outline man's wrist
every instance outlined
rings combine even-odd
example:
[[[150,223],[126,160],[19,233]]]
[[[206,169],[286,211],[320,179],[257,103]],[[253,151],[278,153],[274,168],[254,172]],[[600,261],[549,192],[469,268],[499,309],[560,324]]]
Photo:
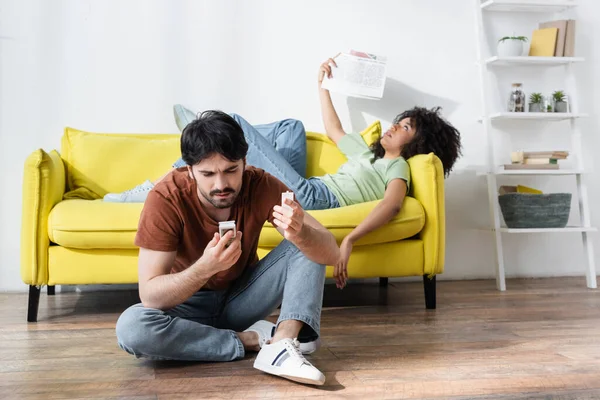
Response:
[[[312,232],[312,228],[308,225],[304,223],[297,237],[298,244],[301,244],[307,241],[309,237],[311,237]]]
[[[198,279],[202,280],[207,281],[211,278],[213,274],[210,271],[209,266],[205,264],[201,257],[192,266],[192,268],[195,273],[195,275]]]

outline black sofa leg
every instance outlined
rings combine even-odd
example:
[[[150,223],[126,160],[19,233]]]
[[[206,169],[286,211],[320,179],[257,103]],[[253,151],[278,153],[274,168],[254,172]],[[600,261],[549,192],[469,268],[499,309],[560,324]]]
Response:
[[[47,293],[50,297],[51,296],[55,295],[55,286],[53,285],[51,286],[47,286]]]
[[[434,276],[430,280],[427,275],[424,275],[423,278],[424,289],[426,308],[429,309],[436,309],[436,276]]]
[[[386,277],[380,277],[379,280],[379,286],[382,287],[387,287],[388,285],[388,278]]]
[[[28,307],[27,322],[37,322],[37,317],[39,305],[40,293],[40,288],[30,285],[29,288],[29,300]]]

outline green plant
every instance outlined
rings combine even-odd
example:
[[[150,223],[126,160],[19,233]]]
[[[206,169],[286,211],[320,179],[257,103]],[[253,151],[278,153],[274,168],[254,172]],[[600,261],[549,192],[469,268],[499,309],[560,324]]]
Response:
[[[552,109],[552,105],[550,104],[548,104],[546,110],[548,111],[546,112],[550,112],[554,111]]]
[[[506,36],[500,39],[499,38],[499,42],[503,42],[506,40],[516,40],[524,42],[528,41],[528,38],[524,36]]]
[[[543,97],[541,93],[532,93],[530,96],[530,103],[535,104],[539,104],[543,102]]]
[[[558,90],[558,91],[553,92],[552,97],[553,95],[553,100],[556,102],[564,102],[565,100],[565,95],[563,91]]]

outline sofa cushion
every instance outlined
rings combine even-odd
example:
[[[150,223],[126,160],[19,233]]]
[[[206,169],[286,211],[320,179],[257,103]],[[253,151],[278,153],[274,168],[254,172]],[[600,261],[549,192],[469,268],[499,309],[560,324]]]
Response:
[[[62,140],[61,155],[66,164],[68,176],[68,191],[64,198],[73,198],[96,199],[103,197],[107,192],[121,192],[137,185],[148,179],[153,180],[158,178],[170,170],[173,164],[180,156],[179,134],[112,134],[92,133],[66,127]]]
[[[67,127],[62,138],[61,155],[67,169],[67,192],[64,196],[65,199],[100,199],[107,193],[121,192],[136,186],[148,179],[153,181],[168,172],[176,160],[180,158],[180,134],[139,134],[93,133]],[[308,147],[307,166],[308,164],[307,176],[319,176],[329,173],[334,173],[347,159],[325,135],[307,132]],[[369,145],[381,135],[380,121],[376,121],[360,133],[364,140]],[[186,123],[182,119],[179,123]],[[192,115],[187,115],[188,120]]]
[[[347,158],[327,136],[323,134],[312,132],[307,132],[307,170],[306,177],[320,176],[336,173],[340,166],[346,162]],[[381,136],[381,126],[380,121],[375,121],[360,133],[366,144],[370,146],[374,142]]]
[[[411,237],[419,233],[425,224],[425,214],[422,206],[417,200],[411,197],[406,197],[401,210],[388,224],[366,235],[356,242],[356,246],[393,242]],[[331,232],[339,243],[361,222],[362,222],[380,201],[374,201],[333,209],[307,211]],[[264,224],[259,243],[259,247],[275,247],[283,238],[271,224]]]
[[[133,244],[138,225],[140,215],[143,208],[143,203],[114,203],[95,200],[72,199],[60,202],[51,211],[48,218],[48,234],[51,242],[67,247],[83,249],[120,249],[137,248]]]
[[[62,201],[53,208],[49,216],[48,227],[48,234],[51,241],[62,246],[81,249],[123,249],[136,248],[134,241],[140,215],[143,207],[143,203],[112,203],[95,200],[72,199]],[[421,204],[413,198],[407,197],[401,211],[392,221],[382,228],[367,235],[359,241],[357,245],[392,242],[414,236],[424,227],[425,215]],[[312,215],[331,231],[339,242],[368,215],[378,201],[329,210],[308,211]],[[262,231],[259,243],[259,247],[274,247],[283,239],[271,224],[266,223]]]

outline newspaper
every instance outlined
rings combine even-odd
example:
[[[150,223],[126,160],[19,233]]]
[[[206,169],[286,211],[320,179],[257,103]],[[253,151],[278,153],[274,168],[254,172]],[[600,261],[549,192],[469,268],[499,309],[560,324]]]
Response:
[[[334,58],[338,68],[332,67],[332,79],[325,76],[322,83],[322,87],[328,90],[349,96],[373,99],[382,99],[385,85],[387,70],[387,61],[386,57],[379,56],[372,54],[351,50],[346,53],[341,53]]]

